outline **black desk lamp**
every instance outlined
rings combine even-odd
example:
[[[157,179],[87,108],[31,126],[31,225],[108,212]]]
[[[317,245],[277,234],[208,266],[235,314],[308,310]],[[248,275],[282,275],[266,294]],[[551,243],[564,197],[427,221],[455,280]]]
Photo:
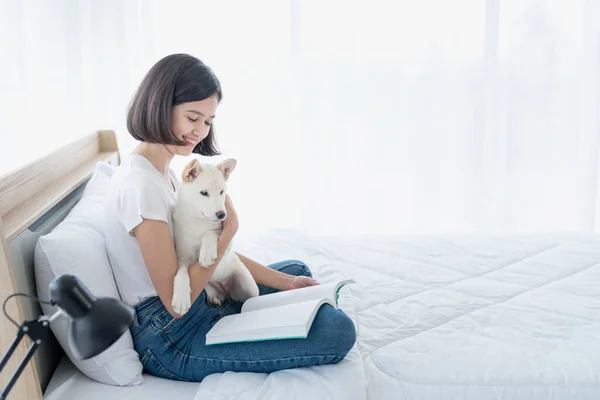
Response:
[[[86,359],[96,356],[116,342],[128,328],[133,318],[133,309],[120,300],[113,298],[96,298],[79,279],[71,275],[61,275],[52,281],[49,286],[50,290],[51,302],[45,302],[29,295],[18,293],[11,295],[4,301],[3,308],[6,317],[19,328],[17,336],[0,362],[0,373],[26,333],[32,341],[27,353],[19,365],[6,387],[0,395],[0,400],[4,400],[31,358],[50,330],[50,324],[64,313],[72,319],[69,331],[69,341],[77,358]],[[60,310],[51,316],[43,316],[33,321],[26,321],[19,326],[6,312],[6,302],[13,296],[26,296],[42,303],[57,305]]]

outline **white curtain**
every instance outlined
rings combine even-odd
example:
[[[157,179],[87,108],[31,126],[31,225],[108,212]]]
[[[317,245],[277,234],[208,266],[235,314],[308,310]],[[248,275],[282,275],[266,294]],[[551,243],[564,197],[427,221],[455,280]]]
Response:
[[[239,162],[229,187],[244,230],[294,228],[324,234],[378,233],[599,231],[600,226],[598,160],[600,128],[600,2],[595,0],[459,0],[395,1],[373,0],[135,1],[5,1],[0,6],[1,55],[0,65],[0,174],[92,129],[117,129],[122,153],[129,152],[135,143],[125,131],[125,107],[149,66],[168,53],[183,52],[194,54],[212,67],[222,82],[225,97],[215,121],[223,157],[235,157]],[[180,170],[187,160],[177,159],[174,166]]]

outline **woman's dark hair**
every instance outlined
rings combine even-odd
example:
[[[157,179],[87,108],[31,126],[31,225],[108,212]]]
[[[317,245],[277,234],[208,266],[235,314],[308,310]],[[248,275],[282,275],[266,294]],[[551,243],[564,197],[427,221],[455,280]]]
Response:
[[[158,61],[148,72],[142,81],[128,109],[127,122],[127,128],[130,134],[136,139],[144,142],[174,145],[185,145],[186,143],[176,138],[171,128],[171,115],[172,107],[182,103],[200,101],[216,95],[219,102],[223,99],[220,83],[210,68],[197,58],[186,54],[172,54]],[[216,144],[214,124],[210,128],[207,137],[194,148],[193,152],[206,156],[211,156],[220,154]]]

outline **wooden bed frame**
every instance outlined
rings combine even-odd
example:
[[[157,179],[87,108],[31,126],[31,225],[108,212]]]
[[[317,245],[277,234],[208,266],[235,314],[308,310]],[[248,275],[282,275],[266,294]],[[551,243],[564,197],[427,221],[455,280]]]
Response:
[[[121,162],[116,137],[114,131],[97,131],[22,167],[0,178],[0,277],[0,303],[11,293],[20,292],[36,296],[36,290],[32,264],[18,261],[12,244],[15,241],[49,211],[77,189],[87,182],[96,164],[102,160],[116,166]],[[24,370],[8,397],[17,400],[40,400],[62,353],[57,341],[53,338],[41,346],[35,356]],[[39,317],[41,310],[38,306],[22,296],[10,300],[7,306],[8,313],[19,322]],[[0,390],[4,388],[19,362],[25,355],[29,344],[29,340],[24,340],[12,356],[0,377]],[[17,330],[0,312],[0,354],[4,354],[16,336]]]

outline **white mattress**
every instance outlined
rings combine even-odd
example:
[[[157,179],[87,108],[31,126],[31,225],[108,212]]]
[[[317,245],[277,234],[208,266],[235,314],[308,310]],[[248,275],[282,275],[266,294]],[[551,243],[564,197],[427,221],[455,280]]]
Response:
[[[600,237],[586,236],[484,237],[453,236],[320,238],[308,237],[295,232],[280,231],[236,239],[236,250],[263,263],[293,258],[307,262],[317,278],[324,282],[342,277],[353,277],[358,283],[344,288],[340,299],[341,305],[359,327],[357,345],[342,364],[276,372],[272,374],[228,373],[209,376],[199,385],[162,380],[146,375],[144,383],[136,388],[114,388],[92,383],[81,376],[56,399],[79,398],[78,393],[101,393],[103,399],[157,399],[177,393],[179,398],[239,400],[278,399],[478,399],[600,399]],[[81,390],[70,396],[71,386]]]
[[[193,400],[200,384],[196,383],[173,381],[160,378],[145,374],[143,383],[137,386],[120,387],[103,384],[92,380],[76,369],[65,355],[59,364],[44,394],[44,400],[113,400],[164,400],[168,399],[177,400]]]

